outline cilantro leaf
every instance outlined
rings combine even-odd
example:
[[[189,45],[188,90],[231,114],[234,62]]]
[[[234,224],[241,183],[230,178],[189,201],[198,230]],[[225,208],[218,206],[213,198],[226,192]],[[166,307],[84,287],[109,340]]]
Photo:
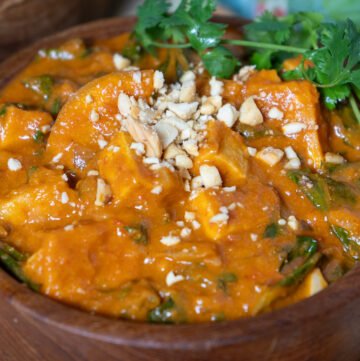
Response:
[[[321,91],[323,98],[325,104],[327,108],[331,110],[335,109],[337,104],[342,101],[346,99],[350,94],[350,90],[349,86],[345,85],[338,85],[333,87],[325,88],[321,89]]]
[[[145,0],[142,6],[138,7],[138,21],[136,25],[135,32],[137,29],[142,30],[146,30],[154,27],[160,23],[164,16],[167,11],[168,11],[169,5],[167,1],[159,0]]]
[[[256,21],[245,26],[245,29],[247,36],[250,40],[254,40],[262,42],[268,42],[282,44],[289,38],[290,34],[289,25],[284,21],[276,17],[270,12],[267,11],[262,15],[254,20]]]
[[[145,48],[149,49],[149,48],[152,43],[152,34],[158,29],[156,29],[164,18],[168,10],[169,5],[166,1],[162,0],[145,0],[143,4],[139,7],[137,12],[138,20],[136,24],[134,29],[135,35]]]
[[[360,86],[360,69],[358,69],[352,72],[350,77],[351,83],[355,85],[359,90]]]
[[[298,66],[298,67],[292,70],[287,71],[283,73],[282,74],[282,78],[285,80],[296,80],[303,79],[304,75],[303,72],[302,67]]]
[[[274,52],[271,50],[263,50],[265,51],[258,52],[254,52],[251,57],[251,63],[256,66],[257,69],[267,69],[271,68],[272,64],[272,56]]]
[[[350,85],[352,84],[356,86],[360,86],[360,72],[357,68],[360,64],[360,33],[353,22],[349,19],[345,22],[341,22],[329,24],[324,24],[321,29],[319,39],[320,47],[312,50],[306,53],[305,57],[315,65],[311,70],[311,74],[309,69],[305,71],[305,77],[313,81],[320,89],[326,106],[331,110],[335,108],[337,104],[349,97],[351,92]]]
[[[307,49],[317,44],[317,32],[322,20],[322,16],[314,13],[304,13],[304,12],[293,14],[280,18],[275,16],[269,12],[265,12],[262,16],[258,17],[254,22],[245,27],[246,38],[252,41],[269,44],[286,45]],[[293,55],[287,52],[285,53],[276,49],[270,50],[264,48],[253,53],[251,60],[259,69],[270,68],[282,62],[286,58]]]
[[[191,25],[187,31],[187,35],[189,40],[191,44],[194,49],[199,51],[204,50],[208,48],[217,46],[220,42],[221,39],[225,32],[225,26],[221,24],[203,23],[205,24],[194,22],[192,26]]]
[[[229,78],[235,71],[235,70],[240,64],[239,60],[231,53],[231,51],[224,47],[220,46],[205,53],[201,58],[207,70],[213,75],[219,77],[225,78]]]
[[[161,22],[160,27],[163,29],[164,33],[163,39],[170,39],[176,43],[182,43],[186,41],[186,30],[187,26],[191,23],[191,18],[188,14],[186,10],[186,2],[182,1],[178,7],[172,15],[163,19]]]
[[[216,9],[216,5],[217,1],[215,0],[192,0],[188,1],[188,12],[193,15],[195,20],[199,22],[205,22],[209,20],[212,16],[213,13]]]

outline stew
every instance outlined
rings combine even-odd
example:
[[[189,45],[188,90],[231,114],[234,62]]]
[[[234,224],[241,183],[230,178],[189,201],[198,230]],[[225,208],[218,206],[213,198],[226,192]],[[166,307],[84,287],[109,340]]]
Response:
[[[325,288],[349,270],[360,257],[360,128],[347,104],[330,111],[320,103],[318,89],[308,80],[283,80],[275,69],[259,70],[252,66],[244,66],[230,79],[215,78],[207,72],[197,57],[190,58],[182,49],[160,49],[156,56],[139,50],[129,33],[117,37],[86,44],[80,39],[73,39],[55,48],[41,50],[33,61],[2,89],[0,97],[0,173],[0,260],[4,268],[31,288],[61,302],[104,315],[135,320],[166,323],[217,321],[255,315],[301,300]],[[298,57],[284,61],[283,68],[294,69],[299,63]]]

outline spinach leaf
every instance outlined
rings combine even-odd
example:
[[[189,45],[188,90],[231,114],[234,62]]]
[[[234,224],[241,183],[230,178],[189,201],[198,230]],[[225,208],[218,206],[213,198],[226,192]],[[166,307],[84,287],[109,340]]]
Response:
[[[61,100],[60,98],[56,98],[53,103],[51,107],[51,114],[56,116],[60,111],[61,107]]]
[[[330,201],[326,183],[320,175],[300,170],[292,170],[287,173],[289,178],[298,185],[301,190],[305,195],[313,204],[317,208],[323,211],[328,210]]]
[[[320,259],[322,255],[318,251],[318,241],[310,236],[298,236],[296,244],[293,248],[288,254],[287,258],[280,268],[280,271],[284,272],[286,269],[290,269],[290,272],[286,272],[285,276],[286,277],[279,282],[279,286],[291,286],[296,284],[300,282],[316,265]]]
[[[41,130],[37,130],[34,135],[33,138],[34,142],[40,144],[44,142],[45,135]]]
[[[351,258],[355,260],[359,260],[360,258],[360,246],[357,241],[350,233],[350,232],[343,228],[339,226],[333,225],[331,225],[331,230],[335,235],[341,242],[342,243],[344,252]]]
[[[35,93],[41,96],[46,101],[50,98],[52,91],[53,86],[54,84],[54,80],[51,76],[47,75],[42,75],[40,76],[32,77],[27,79],[23,81],[24,86],[28,89],[32,90]]]
[[[305,262],[298,267],[293,270],[292,272],[279,282],[280,287],[281,286],[291,286],[296,284],[300,282],[316,265],[320,259],[321,258],[321,254],[320,253],[316,253],[305,261]]]
[[[273,238],[277,237],[280,233],[280,226],[276,223],[270,223],[266,228],[263,235],[264,238]]]
[[[298,236],[296,246],[289,252],[288,257],[288,261],[291,261],[298,257],[302,257],[307,258],[314,255],[317,252],[318,248],[318,241],[315,239],[309,236]]]
[[[27,259],[27,256],[6,243],[0,242],[0,262],[5,269],[11,274],[19,281],[25,284],[34,291],[38,292],[41,286],[37,284],[28,279],[24,273],[22,266],[23,262]]]
[[[229,272],[224,272],[219,276],[217,280],[217,284],[218,288],[227,293],[228,289],[228,284],[236,282],[238,279],[237,275],[235,273]]]
[[[167,323],[169,324],[174,323],[173,317],[173,313],[172,312],[175,307],[175,303],[173,299],[169,297],[161,304],[157,307],[153,309],[148,312],[148,321],[154,323]]]
[[[352,205],[356,204],[357,196],[354,190],[346,183],[337,181],[328,177],[301,170],[292,170],[287,173],[289,178],[298,185],[300,189],[313,204],[317,208],[323,211],[328,210],[330,206],[348,205]]]
[[[148,243],[148,235],[147,230],[145,226],[141,224],[138,225],[128,226],[123,227],[125,228],[125,229],[130,235],[135,242],[135,243],[143,245],[147,245]]]
[[[329,188],[329,189],[331,200],[332,205],[345,205],[343,204],[351,205],[355,205],[356,203],[356,199],[357,197],[355,193],[349,185],[345,183],[333,180],[334,179],[327,178],[326,181]]]
[[[5,105],[1,106],[0,111],[0,116],[2,116],[6,115],[7,107],[8,106]]]

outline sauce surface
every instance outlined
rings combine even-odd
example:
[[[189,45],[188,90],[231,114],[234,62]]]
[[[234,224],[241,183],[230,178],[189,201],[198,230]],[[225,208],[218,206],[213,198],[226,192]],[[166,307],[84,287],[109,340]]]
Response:
[[[275,70],[258,71],[246,66],[231,80],[210,78],[198,63],[193,69],[179,50],[161,51],[157,60],[148,55],[133,57],[128,33],[112,39],[95,41],[90,48],[77,38],[54,49],[45,49],[0,92],[0,238],[0,257],[5,267],[32,288],[62,302],[87,310],[110,316],[143,321],[172,323],[216,321],[251,316],[293,303],[322,290],[352,267],[359,257],[359,223],[360,131],[347,107],[330,113],[321,108],[317,91],[308,81],[282,81]],[[283,64],[286,69],[294,67],[295,59]]]

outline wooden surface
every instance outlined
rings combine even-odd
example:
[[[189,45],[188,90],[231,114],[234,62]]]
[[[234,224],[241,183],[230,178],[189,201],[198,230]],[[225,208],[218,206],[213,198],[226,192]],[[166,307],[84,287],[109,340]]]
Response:
[[[341,280],[315,296],[290,307],[254,318],[208,324],[174,326],[170,325],[155,325],[114,320],[85,313],[50,300],[31,291],[0,270],[0,361],[185,361],[266,361],[270,360],[287,361],[360,361],[360,267],[357,267]],[[65,39],[77,36],[88,38],[112,35],[130,29],[134,19],[113,19],[98,22],[67,31],[24,50],[0,65],[0,86],[24,66],[31,59],[38,49],[59,43]]]

